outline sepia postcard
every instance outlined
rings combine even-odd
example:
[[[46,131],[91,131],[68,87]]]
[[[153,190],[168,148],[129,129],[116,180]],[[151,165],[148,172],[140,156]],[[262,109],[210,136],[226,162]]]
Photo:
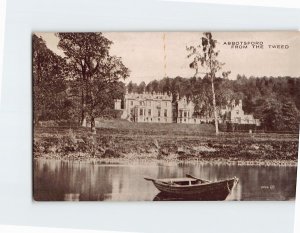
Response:
[[[289,31],[269,32],[74,32],[33,32],[32,37],[33,161],[33,200],[38,201],[222,201],[265,200],[280,201],[295,200],[298,154],[300,111],[300,33]]]

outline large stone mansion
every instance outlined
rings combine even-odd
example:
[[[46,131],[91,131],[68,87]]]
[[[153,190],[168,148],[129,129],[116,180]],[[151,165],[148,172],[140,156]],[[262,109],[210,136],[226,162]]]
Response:
[[[165,94],[158,93],[156,94],[145,93],[141,94],[135,93],[126,93],[124,100],[124,107],[123,111],[122,118],[134,122],[147,122],[168,123],[173,123],[172,102],[172,96]],[[119,100],[115,100],[115,109],[121,110],[121,100],[117,99]]]
[[[170,123],[197,124],[213,122],[213,116],[199,117],[195,116],[195,104],[187,99],[186,97],[179,98],[174,102],[172,102],[172,96],[165,93],[148,93],[146,92],[141,94],[137,93],[126,93],[123,102],[119,99],[115,100],[115,110],[123,110],[121,118],[129,121],[136,122]],[[260,125],[260,122],[251,115],[245,114],[242,108],[242,103],[241,99],[237,105],[234,99],[233,101],[223,108],[219,110],[219,122],[223,123],[227,122],[231,123]]]
[[[255,119],[253,115],[251,114],[245,114],[243,109],[242,100],[239,100],[239,101],[238,105],[235,100],[230,101],[232,102],[228,102],[224,109],[223,107],[220,111],[221,122],[226,123],[226,122],[230,123],[245,124],[253,124],[258,126],[261,124],[259,119]]]

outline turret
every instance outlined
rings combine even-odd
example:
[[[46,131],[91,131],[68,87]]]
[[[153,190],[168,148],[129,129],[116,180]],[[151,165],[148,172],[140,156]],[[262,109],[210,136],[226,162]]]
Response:
[[[231,104],[233,109],[235,107],[236,103],[235,99],[231,101],[233,102]]]

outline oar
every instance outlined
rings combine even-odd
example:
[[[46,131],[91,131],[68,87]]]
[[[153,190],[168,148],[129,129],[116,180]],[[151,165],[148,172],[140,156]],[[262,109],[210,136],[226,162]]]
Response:
[[[186,177],[198,180],[204,182],[211,182],[211,181],[203,179],[201,179],[197,177],[193,176],[189,174],[186,174]]]

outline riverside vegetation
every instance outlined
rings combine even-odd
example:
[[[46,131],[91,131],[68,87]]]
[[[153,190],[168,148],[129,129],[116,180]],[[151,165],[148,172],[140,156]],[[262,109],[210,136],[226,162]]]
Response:
[[[298,139],[298,134],[253,133],[222,133],[218,136],[215,135],[214,126],[209,124],[197,125],[146,123],[133,123],[122,120],[106,120],[102,119],[99,123],[95,134],[92,134],[89,129],[85,127],[55,126],[56,125],[48,126],[42,125],[34,128],[34,141],[33,146],[34,158],[51,158],[73,160],[81,160],[105,162],[129,162],[137,160],[182,161],[219,162],[247,164],[280,165],[297,165]]]

